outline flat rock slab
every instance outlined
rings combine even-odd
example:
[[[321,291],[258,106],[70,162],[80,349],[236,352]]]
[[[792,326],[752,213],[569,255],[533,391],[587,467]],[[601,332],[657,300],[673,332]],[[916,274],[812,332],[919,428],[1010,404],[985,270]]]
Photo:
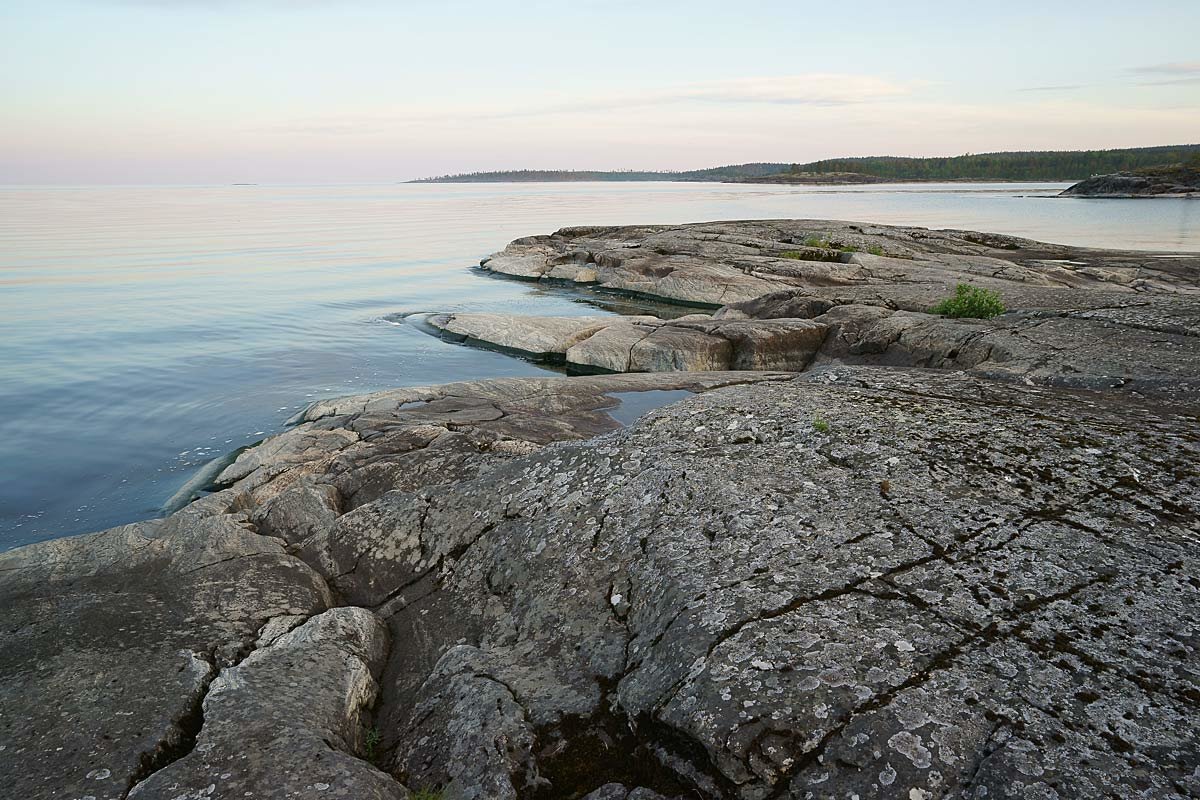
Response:
[[[433,327],[470,344],[478,344],[531,357],[565,364],[572,374],[628,372],[743,370],[802,371],[822,347],[826,325],[807,319],[751,319],[745,315],[730,315],[718,321],[703,313],[667,320],[644,316],[632,317],[581,318],[464,313],[433,315],[427,321]]]
[[[426,318],[428,324],[454,339],[472,344],[482,344],[532,357],[541,360],[562,361],[569,348],[620,319],[616,317],[576,317],[522,316],[480,313],[436,314]]]
[[[528,279],[568,278],[581,270],[595,287],[713,308],[752,300],[779,290],[795,288],[847,302],[878,302],[906,310],[926,311],[963,281],[1002,292],[1010,308],[1024,308],[1040,292],[1062,289],[1117,292],[1196,291],[1200,254],[1178,257],[1155,253],[1077,248],[988,233],[877,225],[826,220],[763,220],[667,226],[567,227],[553,234],[516,239],[506,249],[481,261],[483,270]]]
[[[386,767],[417,785],[444,786],[447,797],[556,797],[643,791],[667,797],[980,797],[1189,796],[1199,791],[1195,643],[1200,634],[1199,571],[1192,545],[1200,512],[1200,442],[1195,412],[1124,401],[1121,395],[1045,389],[932,371],[837,367],[792,380],[726,387],[650,413],[636,425],[601,437],[552,446],[479,472],[474,478],[381,496],[304,542],[302,556],[325,571],[348,601],[378,608],[398,642],[383,679]]]

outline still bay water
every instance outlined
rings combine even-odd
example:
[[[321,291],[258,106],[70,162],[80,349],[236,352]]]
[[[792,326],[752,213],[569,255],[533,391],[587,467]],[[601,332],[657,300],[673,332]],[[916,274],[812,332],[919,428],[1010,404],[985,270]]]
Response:
[[[584,183],[574,184],[162,187],[0,187],[0,525],[0,549],[152,517],[206,463],[282,429],[287,419],[318,398],[465,379],[542,374],[540,367],[499,354],[449,345],[402,322],[408,312],[482,310],[566,315],[602,313],[569,294],[483,276],[471,267],[513,238],[583,224],[677,223],[709,220],[802,217],[974,229],[1077,245],[1200,252],[1200,201],[1063,199],[1046,197],[1064,184],[975,184],[806,187],[665,183]]]

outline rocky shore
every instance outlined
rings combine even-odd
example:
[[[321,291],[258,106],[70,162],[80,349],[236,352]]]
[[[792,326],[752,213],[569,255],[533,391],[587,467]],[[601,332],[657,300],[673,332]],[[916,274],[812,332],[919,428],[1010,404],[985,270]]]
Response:
[[[593,800],[676,798],[1184,798],[1200,796],[1200,401],[1200,257],[1068,248],[989,234],[800,220],[570,230],[518,240],[482,264],[498,275],[694,305],[686,316],[564,318],[444,313],[426,320],[446,337],[596,374],[456,383],[317,402],[295,427],[242,454],[218,477],[219,489],[169,517],[0,553],[0,785],[15,798],[589,798]],[[989,320],[952,319],[929,312],[962,281],[999,291],[1008,311]],[[625,410],[659,406],[628,426]]]

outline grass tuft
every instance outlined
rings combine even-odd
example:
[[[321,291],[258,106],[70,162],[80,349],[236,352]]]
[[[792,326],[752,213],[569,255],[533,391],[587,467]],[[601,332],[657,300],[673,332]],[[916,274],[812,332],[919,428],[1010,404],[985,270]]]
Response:
[[[1006,309],[997,292],[965,284],[957,284],[955,295],[940,302],[931,309],[931,313],[943,315],[952,318],[969,318],[988,319],[1004,313]]]
[[[443,789],[422,788],[410,794],[410,800],[444,800],[445,793]]]
[[[372,727],[366,733],[364,743],[364,749],[367,761],[375,761],[376,750],[380,740],[380,734],[377,727]]]

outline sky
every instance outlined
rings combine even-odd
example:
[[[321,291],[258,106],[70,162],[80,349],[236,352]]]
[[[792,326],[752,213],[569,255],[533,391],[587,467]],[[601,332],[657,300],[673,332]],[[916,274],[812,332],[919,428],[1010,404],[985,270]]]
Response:
[[[688,169],[756,161],[798,162],[854,155],[945,155],[1002,150],[1107,148],[1200,142],[1200,0],[1008,0],[1002,3],[763,0],[516,2],[451,0],[0,0],[0,184],[392,182],[425,176],[493,169]]]

